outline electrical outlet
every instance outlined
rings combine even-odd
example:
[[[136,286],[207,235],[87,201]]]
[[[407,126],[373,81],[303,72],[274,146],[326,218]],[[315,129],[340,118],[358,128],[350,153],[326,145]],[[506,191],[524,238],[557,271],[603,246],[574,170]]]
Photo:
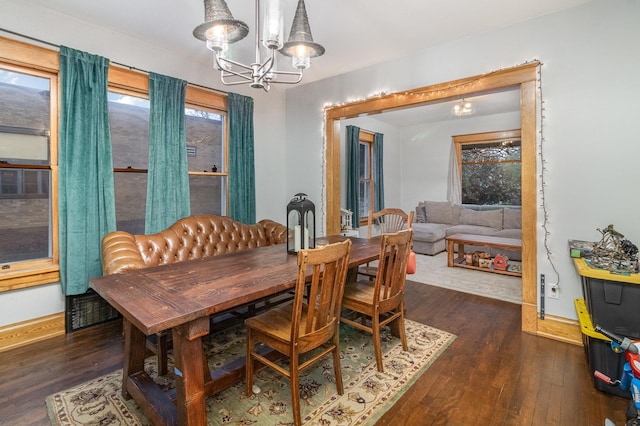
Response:
[[[547,287],[547,296],[550,298],[558,299],[559,297],[559,289],[560,291],[558,284],[548,284]]]

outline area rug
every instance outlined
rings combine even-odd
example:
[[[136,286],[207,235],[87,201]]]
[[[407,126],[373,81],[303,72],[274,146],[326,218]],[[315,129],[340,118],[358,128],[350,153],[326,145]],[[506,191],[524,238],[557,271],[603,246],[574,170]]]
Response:
[[[391,335],[388,329],[383,330],[382,341],[385,373],[377,372],[371,335],[342,324],[340,334],[341,363],[345,395],[337,395],[331,356],[304,372],[300,379],[300,392],[303,424],[329,426],[372,425],[411,385],[455,339],[455,335],[416,322],[405,320],[409,352],[403,352],[399,339]],[[149,425],[133,400],[125,401],[121,395],[122,370],[117,371],[47,397],[46,402],[50,420],[53,425]],[[244,381],[207,399],[207,417],[209,425],[269,425],[276,426],[293,424],[289,381],[269,368],[256,373],[255,383],[261,391],[249,397],[244,396]],[[205,338],[204,343],[211,370],[245,354],[244,326],[237,326],[222,332],[215,333]],[[158,378],[155,356],[146,359],[146,369],[165,390],[174,387],[173,372]],[[170,372],[174,362],[170,356]]]
[[[444,252],[434,256],[416,254],[417,262],[416,273],[406,277],[412,281],[450,289],[518,304],[522,304],[522,279],[518,277],[462,268],[447,267],[447,253]]]

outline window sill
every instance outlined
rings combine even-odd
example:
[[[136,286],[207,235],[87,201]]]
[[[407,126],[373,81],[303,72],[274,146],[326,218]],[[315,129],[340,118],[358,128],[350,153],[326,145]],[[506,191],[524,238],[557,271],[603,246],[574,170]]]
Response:
[[[9,272],[0,272],[0,292],[4,292],[58,282],[60,281],[59,265],[51,265],[47,267],[38,267],[38,268],[18,270]]]

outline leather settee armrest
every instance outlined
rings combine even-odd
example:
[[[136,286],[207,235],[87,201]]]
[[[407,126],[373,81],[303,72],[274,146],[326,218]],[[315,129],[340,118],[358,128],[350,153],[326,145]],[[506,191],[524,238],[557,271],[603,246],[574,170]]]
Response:
[[[287,239],[287,227],[279,223],[269,219],[264,219],[257,223],[259,223],[264,227],[266,236],[268,241],[269,245],[277,244],[286,243]]]
[[[103,238],[102,245],[102,258],[103,274],[108,275],[132,270],[141,269],[146,266],[143,260],[140,252],[135,242],[135,238],[132,234],[122,231],[116,231],[108,234]]]

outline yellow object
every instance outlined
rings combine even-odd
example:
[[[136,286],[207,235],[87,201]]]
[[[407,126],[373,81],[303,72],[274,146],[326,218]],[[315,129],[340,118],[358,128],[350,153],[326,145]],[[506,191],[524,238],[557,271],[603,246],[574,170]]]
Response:
[[[602,340],[611,341],[609,338],[600,333],[595,331],[588,311],[585,302],[583,298],[574,299],[574,303],[578,317],[582,333],[590,337],[596,338]]]
[[[576,269],[581,276],[589,278],[596,278],[605,280],[623,282],[633,284],[640,284],[640,274],[628,274],[630,275],[616,274],[612,273],[607,270],[594,268],[590,267],[586,262],[584,258],[573,258]]]

